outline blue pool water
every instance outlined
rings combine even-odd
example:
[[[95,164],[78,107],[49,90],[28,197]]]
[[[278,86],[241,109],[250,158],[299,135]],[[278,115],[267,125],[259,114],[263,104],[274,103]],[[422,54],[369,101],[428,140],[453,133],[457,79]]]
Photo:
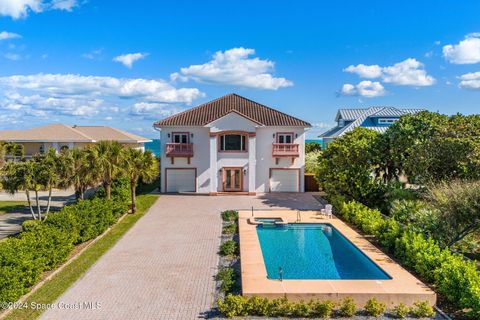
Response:
[[[391,278],[331,225],[325,224],[290,224],[285,228],[268,228],[256,227],[266,268],[269,279],[280,279],[279,266],[283,271],[283,279],[308,279],[313,280],[317,279],[386,280]]]

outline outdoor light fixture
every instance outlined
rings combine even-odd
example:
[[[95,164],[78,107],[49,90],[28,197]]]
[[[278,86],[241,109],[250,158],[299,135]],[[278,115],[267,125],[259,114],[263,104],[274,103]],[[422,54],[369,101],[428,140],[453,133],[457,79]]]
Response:
[[[246,175],[247,171],[245,168],[243,171],[244,175]]]
[[[190,135],[192,139],[194,136],[194,134],[192,133]]]
[[[170,133],[168,133],[167,136],[169,139],[171,137]]]

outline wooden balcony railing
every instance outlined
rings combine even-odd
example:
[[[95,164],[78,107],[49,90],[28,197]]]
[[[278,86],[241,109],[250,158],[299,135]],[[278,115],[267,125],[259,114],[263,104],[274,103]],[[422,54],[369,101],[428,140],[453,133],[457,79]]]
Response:
[[[299,144],[285,143],[273,143],[273,148],[272,155],[275,157],[299,157]]]
[[[167,143],[166,146],[166,156],[169,157],[189,157],[187,158],[193,157],[193,144],[191,143]]]

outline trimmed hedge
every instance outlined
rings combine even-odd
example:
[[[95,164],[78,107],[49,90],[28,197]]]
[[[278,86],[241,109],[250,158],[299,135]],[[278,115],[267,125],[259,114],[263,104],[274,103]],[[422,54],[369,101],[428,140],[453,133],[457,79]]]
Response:
[[[411,230],[407,227],[401,226],[396,220],[383,218],[378,210],[371,209],[360,203],[353,201],[347,202],[340,197],[332,197],[331,201],[343,219],[359,227],[363,232],[374,235],[379,243],[383,246],[404,264],[421,276],[424,280],[433,284],[438,292],[444,296],[454,305],[460,309],[467,310],[469,315],[478,318],[480,317],[480,274],[477,269],[475,262],[464,260],[462,256],[453,253],[446,249],[442,249],[437,242]]]
[[[14,302],[21,296],[27,292],[30,287],[39,281],[42,273],[55,268],[65,261],[75,245],[94,238],[102,233],[110,226],[116,222],[120,215],[127,211],[126,202],[113,198],[109,200],[102,198],[96,198],[92,200],[83,200],[76,204],[67,206],[58,212],[52,212],[44,222],[31,220],[23,223],[23,231],[15,237],[11,237],[0,243],[0,302]]]

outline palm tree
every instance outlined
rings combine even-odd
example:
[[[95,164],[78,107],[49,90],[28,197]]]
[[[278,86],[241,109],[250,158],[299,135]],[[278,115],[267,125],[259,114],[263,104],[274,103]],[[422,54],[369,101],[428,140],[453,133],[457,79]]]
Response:
[[[5,162],[6,152],[6,147],[4,143],[0,142],[0,169],[2,168]]]
[[[105,190],[106,195],[109,200],[111,197],[111,189],[114,179],[120,176],[122,172],[122,166],[123,146],[119,143],[115,141],[101,141],[88,149],[87,158],[92,168],[92,172],[97,179],[101,182]]]
[[[5,145],[6,154],[10,155],[13,159],[14,162],[16,162],[18,156],[21,159],[24,155],[24,149],[23,145],[18,144],[13,142],[10,142]]]
[[[88,188],[96,185],[98,181],[95,177],[94,167],[92,163],[88,161],[88,150],[74,149],[67,153],[71,158],[70,169],[72,170],[72,174],[69,177],[68,184],[74,187],[75,191],[75,195],[77,202],[79,199],[83,200],[86,192]]]
[[[130,183],[131,201],[131,209],[132,213],[136,213],[136,187],[140,178],[144,182],[149,183],[155,180],[159,173],[158,164],[155,157],[152,152],[148,151],[144,152],[140,150],[131,148],[126,148],[124,151],[124,168],[125,174],[129,179]]]

